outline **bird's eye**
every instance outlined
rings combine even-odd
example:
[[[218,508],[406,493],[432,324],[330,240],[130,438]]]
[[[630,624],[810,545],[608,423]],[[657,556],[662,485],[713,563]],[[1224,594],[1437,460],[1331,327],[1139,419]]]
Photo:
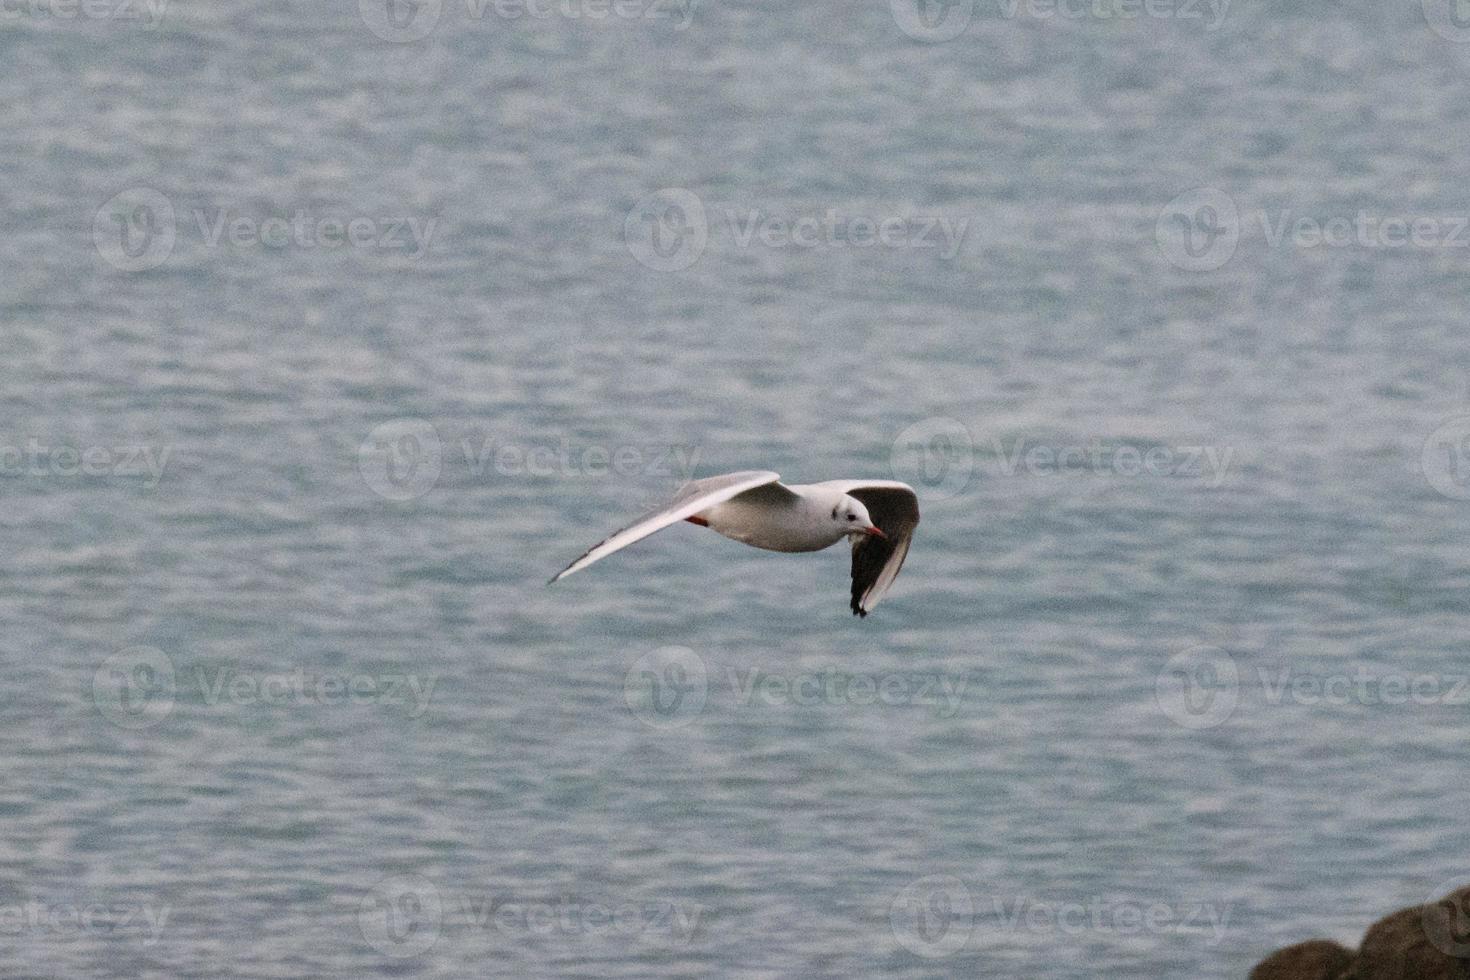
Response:
[[[846,519],[850,522],[856,520],[856,515],[849,514]]]

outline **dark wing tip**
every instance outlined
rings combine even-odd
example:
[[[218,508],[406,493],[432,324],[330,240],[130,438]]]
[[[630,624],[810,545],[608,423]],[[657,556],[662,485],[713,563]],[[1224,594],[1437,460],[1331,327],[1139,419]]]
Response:
[[[869,612],[863,608],[863,598],[884,563],[880,557],[874,567],[874,557],[876,553],[887,553],[881,542],[870,539],[865,539],[853,549],[852,560],[850,608],[853,614],[864,619]]]

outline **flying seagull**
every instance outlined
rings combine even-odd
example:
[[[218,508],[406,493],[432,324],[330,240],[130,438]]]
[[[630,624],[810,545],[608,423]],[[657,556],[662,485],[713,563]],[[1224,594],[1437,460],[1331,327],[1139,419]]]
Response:
[[[851,611],[864,618],[884,596],[901,569],[920,518],[915,490],[902,482],[885,480],[838,480],[808,485],[783,485],[777,472],[744,471],[688,482],[669,504],[644,516],[600,542],[551,579],[553,583],[677,522],[685,521],[709,528],[724,536],[761,549],[784,552],[818,551],[849,537],[852,544]]]

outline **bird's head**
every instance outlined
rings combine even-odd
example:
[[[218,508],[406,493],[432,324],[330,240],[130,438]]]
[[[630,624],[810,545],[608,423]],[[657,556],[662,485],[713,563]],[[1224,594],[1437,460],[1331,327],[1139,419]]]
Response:
[[[832,519],[840,528],[843,534],[847,535],[855,541],[867,536],[886,538],[885,533],[874,524],[865,505],[859,500],[848,495],[843,495],[834,506],[831,513]]]

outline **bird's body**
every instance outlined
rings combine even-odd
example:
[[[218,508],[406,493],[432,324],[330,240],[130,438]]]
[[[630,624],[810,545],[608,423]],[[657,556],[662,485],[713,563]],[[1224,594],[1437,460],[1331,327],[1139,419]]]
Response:
[[[904,562],[919,516],[916,496],[912,488],[896,481],[843,480],[807,485],[784,486],[776,473],[765,471],[744,471],[687,483],[669,505],[652,512],[593,547],[552,579],[552,583],[680,520],[707,527],[724,536],[761,549],[780,552],[806,552],[822,550],[847,537],[853,543],[851,611],[864,617],[887,591]]]
[[[850,532],[833,524],[828,515],[844,494],[819,485],[786,487],[788,494],[761,494],[749,492],[715,505],[693,516],[693,522],[707,526],[721,535],[751,546],[767,550],[792,553],[822,550],[838,542]]]

